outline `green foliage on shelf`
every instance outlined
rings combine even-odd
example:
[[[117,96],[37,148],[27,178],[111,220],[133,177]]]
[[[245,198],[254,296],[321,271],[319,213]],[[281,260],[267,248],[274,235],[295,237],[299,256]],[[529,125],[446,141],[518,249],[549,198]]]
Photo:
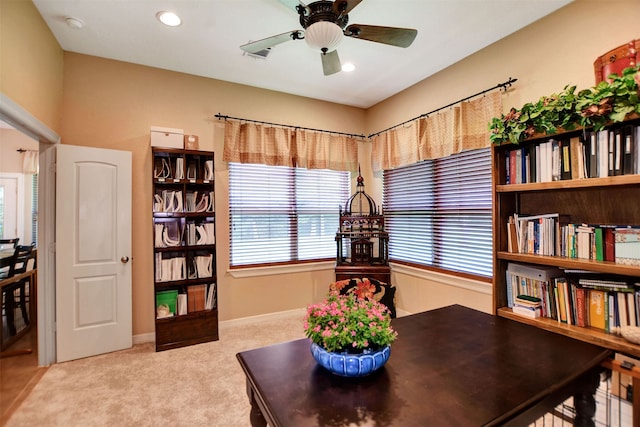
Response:
[[[622,122],[629,114],[640,114],[640,66],[626,68],[620,75],[612,74],[606,80],[591,88],[576,92],[576,86],[567,86],[559,93],[541,97],[537,102],[524,104],[520,110],[512,107],[508,114],[493,118],[489,123],[490,139],[495,144],[522,142],[527,138],[537,134],[549,135],[558,133],[559,129],[566,130],[573,130],[579,127],[590,128],[596,131],[603,129],[608,123]]]

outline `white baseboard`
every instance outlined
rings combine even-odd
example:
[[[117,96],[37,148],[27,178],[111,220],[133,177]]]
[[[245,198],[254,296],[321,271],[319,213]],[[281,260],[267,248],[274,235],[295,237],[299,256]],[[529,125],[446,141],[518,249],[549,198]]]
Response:
[[[260,315],[222,321],[219,324],[219,329],[223,330],[233,326],[244,325],[269,320],[273,320],[296,315],[300,315],[302,318],[306,313],[306,308],[301,308],[284,311],[271,313]]]
[[[133,337],[133,345],[142,344],[151,342],[155,342],[155,333],[147,333],[143,334],[135,335]]]
[[[233,326],[237,326],[255,323],[269,320],[273,320],[296,315],[303,317],[306,313],[306,308],[300,308],[284,311],[271,313],[260,315],[222,321],[219,324],[219,329],[222,330],[227,329]],[[146,334],[133,335],[133,345],[151,342],[155,342],[155,333],[146,333]],[[402,310],[397,310],[397,316],[400,317],[411,314],[413,314]]]
[[[396,317],[401,317],[413,314],[414,313],[409,312],[399,309],[396,308]]]
[[[268,320],[271,320],[298,315],[302,318],[306,313],[306,308],[296,309],[266,314],[235,319],[219,322],[219,329],[222,330],[227,329],[233,326],[245,325]],[[155,333],[137,334],[133,336],[133,345],[155,342]]]

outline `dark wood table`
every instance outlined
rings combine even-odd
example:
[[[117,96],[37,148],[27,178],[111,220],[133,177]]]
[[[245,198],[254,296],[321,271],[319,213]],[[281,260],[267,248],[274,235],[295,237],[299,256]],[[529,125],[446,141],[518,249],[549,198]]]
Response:
[[[316,364],[310,352],[308,338],[237,353],[237,357],[247,377],[247,390],[252,407],[251,418],[252,425],[289,426],[338,426],[359,425],[382,426],[526,426],[572,395],[577,412],[575,425],[593,426],[595,407],[594,393],[599,383],[600,363],[612,355],[610,350],[514,321],[455,305],[396,319],[392,323],[399,335],[393,344],[390,359],[382,369],[365,378],[345,378],[333,375]]]

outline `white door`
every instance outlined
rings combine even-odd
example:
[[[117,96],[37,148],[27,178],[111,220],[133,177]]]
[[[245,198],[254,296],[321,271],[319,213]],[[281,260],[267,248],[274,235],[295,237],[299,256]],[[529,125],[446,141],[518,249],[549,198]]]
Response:
[[[66,145],[57,145],[56,189],[56,334],[57,362],[81,358],[132,347],[131,257],[131,152]]]

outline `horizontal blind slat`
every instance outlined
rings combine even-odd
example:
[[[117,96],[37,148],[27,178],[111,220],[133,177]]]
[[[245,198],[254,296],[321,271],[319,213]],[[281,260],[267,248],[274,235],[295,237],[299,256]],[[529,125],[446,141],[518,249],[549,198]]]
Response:
[[[266,263],[303,261],[335,257],[335,234],[338,228],[340,206],[349,198],[350,172],[323,170],[313,170],[275,166],[229,163],[229,172],[230,266],[252,265]]]
[[[491,170],[491,149],[482,149],[457,154],[441,159],[426,161],[383,172],[383,211],[385,215],[386,230],[389,234],[389,254],[391,259],[490,277],[492,273]]]

